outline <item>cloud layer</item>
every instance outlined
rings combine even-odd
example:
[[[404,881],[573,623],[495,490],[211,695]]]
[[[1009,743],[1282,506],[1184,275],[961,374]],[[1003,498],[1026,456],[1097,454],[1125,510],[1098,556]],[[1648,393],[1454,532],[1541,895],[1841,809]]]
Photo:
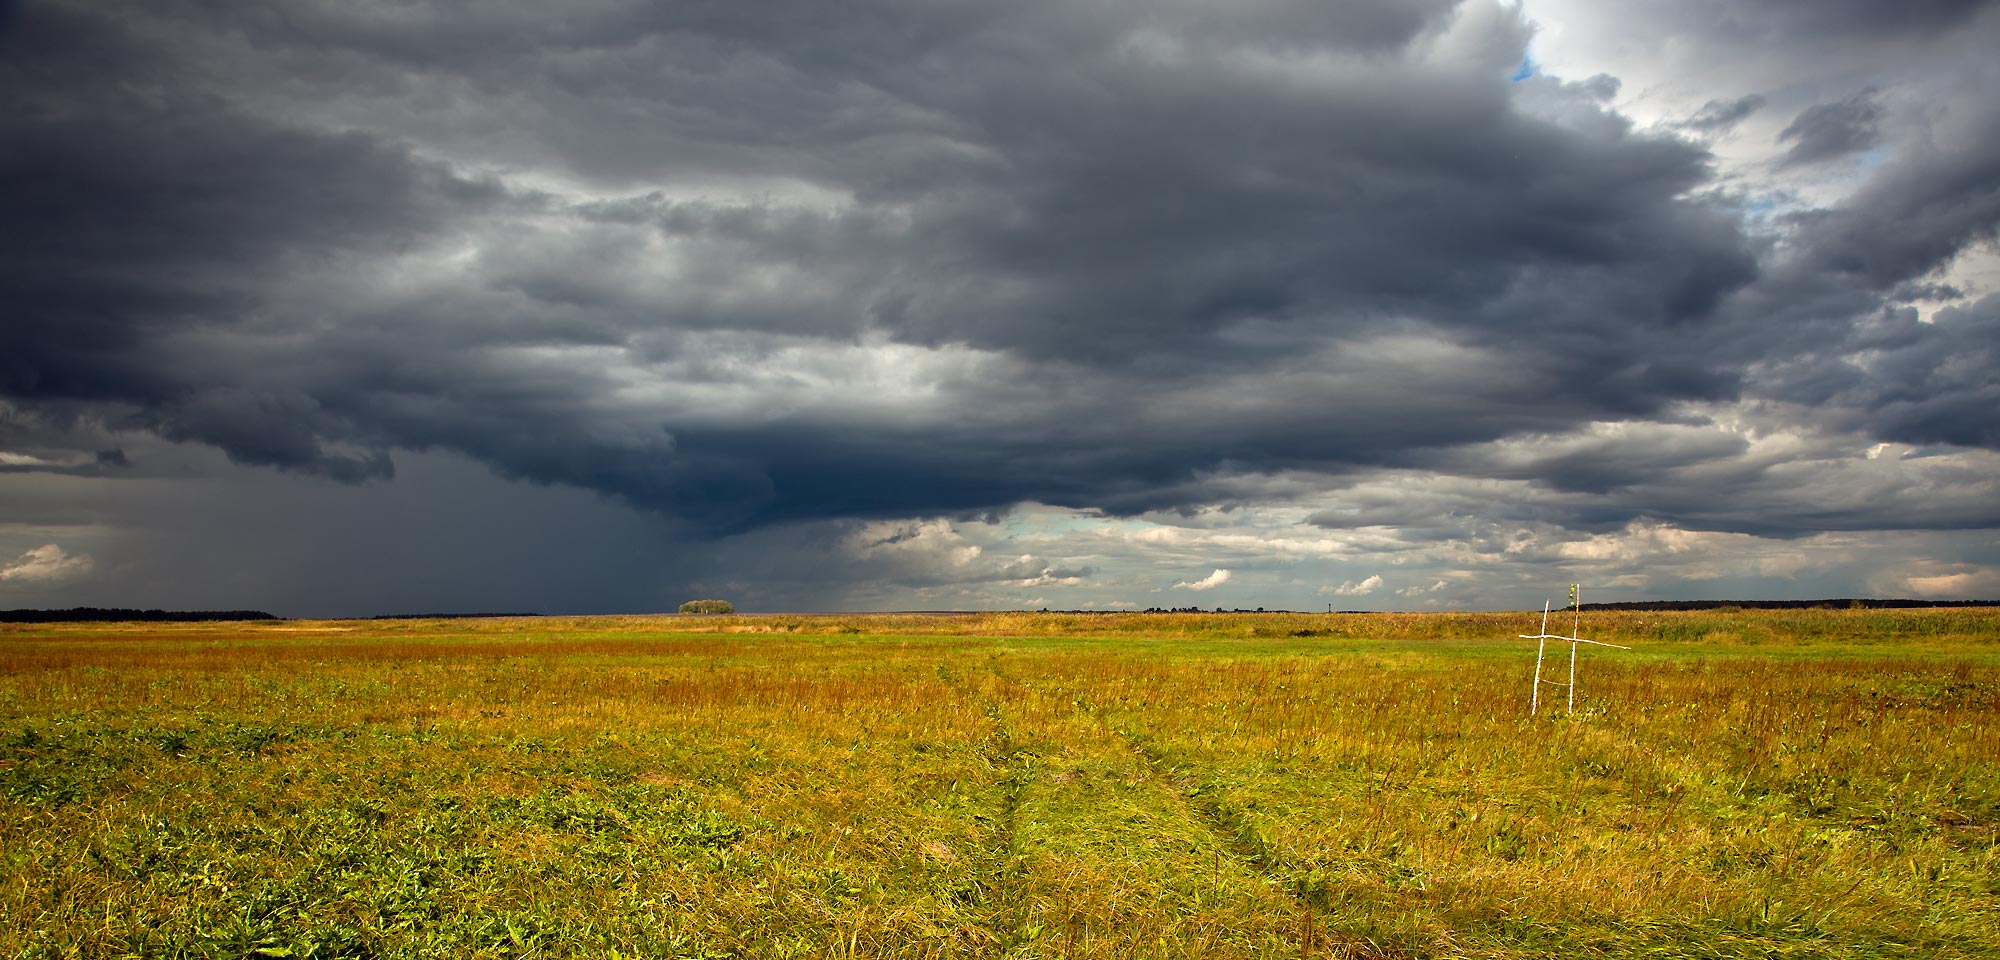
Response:
[[[1180,581],[1173,584],[1172,589],[1182,589],[1198,592],[1210,590],[1228,582],[1233,574],[1227,569],[1217,568],[1207,576],[1194,581]]]
[[[1600,13],[1469,0],[1200,4],[783,4],[731,9],[606,2],[551,19],[528,7],[407,4],[394,13],[300,0],[258,11],[205,3],[22,5],[0,28],[0,476],[67,477],[69,502],[121,503],[201,447],[283,483],[389,483],[421,457],[475,464],[502,480],[591,491],[651,518],[710,563],[648,576],[794,584],[793,603],[909,604],[927,589],[1106,601],[1130,565],[1173,561],[1169,543],[1123,567],[965,532],[1029,507],[1189,530],[1197,517],[1289,516],[1292,527],[1238,526],[1267,560],[1334,533],[1465,548],[1528,531],[1576,545],[1647,530],[1802,540],[1830,533],[1995,529],[2000,296],[1986,279],[2000,213],[2000,120],[1978,39],[2000,40],[1991,4],[1929,4],[1886,19],[1878,6],[1705,2],[1635,13],[1709,62],[1707,85],[1649,95],[1681,106],[1647,122],[1629,81],[1661,66],[1603,40],[1572,54]],[[1437,570],[1391,578],[1333,568],[1338,596],[1457,597]],[[782,541],[803,567],[735,546]]]
[[[0,581],[28,584],[59,583],[87,576],[94,569],[94,561],[89,555],[68,555],[57,544],[48,544],[26,551],[12,562],[0,567]]]

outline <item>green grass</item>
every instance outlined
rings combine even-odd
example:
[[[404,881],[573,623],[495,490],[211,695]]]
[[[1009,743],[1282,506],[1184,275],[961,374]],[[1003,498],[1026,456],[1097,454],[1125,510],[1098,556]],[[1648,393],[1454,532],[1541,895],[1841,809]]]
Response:
[[[2000,952],[2000,610],[1590,613],[1583,635],[1636,648],[1582,653],[1578,713],[1526,714],[1537,614],[636,618],[4,627],[0,645],[0,957],[962,957],[1774,957],[1979,957]]]

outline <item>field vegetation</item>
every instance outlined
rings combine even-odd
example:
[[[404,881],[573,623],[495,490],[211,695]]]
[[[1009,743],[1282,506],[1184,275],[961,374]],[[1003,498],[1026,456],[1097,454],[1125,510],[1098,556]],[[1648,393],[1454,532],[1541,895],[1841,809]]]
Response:
[[[1994,957],[2000,938],[2000,609],[1586,613],[1584,636],[1635,648],[1582,651],[1577,713],[1527,711],[1538,614],[741,616],[171,624],[34,624],[0,628],[0,957]]]

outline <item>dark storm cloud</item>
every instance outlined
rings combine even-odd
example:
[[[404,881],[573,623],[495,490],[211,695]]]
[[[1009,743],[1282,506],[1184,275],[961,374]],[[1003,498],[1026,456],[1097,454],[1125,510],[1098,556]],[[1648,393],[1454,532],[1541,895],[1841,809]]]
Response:
[[[1879,125],[1884,115],[1883,105],[1878,101],[1878,91],[1869,89],[1837,101],[1812,106],[1803,111],[1778,134],[1779,142],[1792,144],[1781,162],[1790,165],[1811,164],[1844,156],[1875,146],[1880,140]]]
[[[1874,0],[1690,0],[1672,7],[1681,20],[1700,32],[1730,36],[1747,42],[1784,44],[1799,38],[1873,38],[1885,35],[1930,34],[1962,26],[1993,6],[1992,0],[1912,0],[1888,4]]]
[[[174,84],[176,69],[108,20],[38,5],[11,24],[0,63],[5,149],[0,151],[0,289],[6,292],[0,335],[0,392],[38,407],[106,404],[115,416],[169,437],[216,444],[243,462],[310,470],[353,479],[387,474],[387,458],[379,451],[358,457],[329,451],[323,443],[356,431],[311,395],[295,390],[245,385],[238,369],[195,383],[159,345],[180,333],[221,330],[310,338],[323,315],[285,315],[276,288],[292,272],[340,271],[348,254],[398,249],[463,209],[492,201],[496,191],[415,159],[407,149],[357,132],[329,133],[276,125]]]
[[[233,460],[357,480],[388,475],[394,451],[453,450],[510,477],[600,491],[715,533],[812,518],[962,514],[1030,500],[1122,514],[1181,508],[1229,496],[1231,477],[1297,469],[1329,475],[1437,465],[1503,479],[1538,470],[1561,492],[1614,493],[1657,471],[1732,455],[1697,443],[1614,464],[1583,451],[1511,465],[1466,453],[1515,436],[1557,436],[1597,421],[1673,419],[1684,404],[1745,397],[1758,364],[1801,338],[1834,344],[1888,293],[1992,230],[1977,195],[1988,169],[1958,156],[1896,166],[1850,204],[1803,218],[1787,261],[1705,190],[1713,161],[1698,144],[1636,130],[1608,106],[1615,79],[1507,81],[1529,39],[1519,15],[1491,3],[997,4],[611,5],[557,19],[534,8],[405,6],[394,16],[346,4],[183,4],[33,6],[7,27],[0,124],[0,295],[0,392],[23,406],[223,449]],[[1978,374],[1931,379],[1924,412],[1868,423],[1895,434],[1992,445],[1991,432],[1951,428],[1981,394]],[[1778,332],[1754,305],[1793,291],[1832,309]],[[1911,365],[1961,334],[1905,331]],[[1748,96],[1696,117],[1719,130],[1756,108]],[[969,571],[969,579],[1064,577],[1046,566]],[[1877,402],[1870,383],[1820,388],[1861,407]]]
[[[1608,534],[1636,523],[1664,523],[1683,530],[1738,533],[1791,540],[1831,531],[1988,529],[2000,524],[2000,483],[1984,465],[1950,460],[1898,462],[1893,454],[1876,460],[1834,447],[1730,457],[1728,438],[1689,435],[1676,441],[1668,431],[1654,430],[1586,450],[1566,449],[1547,457],[1505,458],[1500,472],[1514,472],[1515,479],[1493,480],[1426,471],[1401,471],[1361,477],[1326,494],[1332,505],[1310,516],[1307,522],[1328,530],[1390,529],[1407,549],[1470,537],[1515,536],[1531,528]],[[1586,486],[1547,479],[1553,474],[1598,471],[1616,479]],[[1654,446],[1677,443],[1697,450],[1685,458],[1647,454]]]
[[[2000,295],[1991,295],[1976,302],[1939,310],[1930,323],[1919,320],[1913,308],[1885,309],[1875,321],[1858,328],[1839,353],[1775,367],[1772,376],[1785,378],[1781,396],[1820,407],[1823,414],[1885,440],[1913,444],[1950,444],[1969,447],[2000,448],[2000,348]]]
[[[1971,245],[1992,241],[2000,227],[2000,109],[1989,102],[1961,106],[1961,128],[1945,146],[1915,145],[1877,171],[1860,189],[1839,205],[1803,216],[1798,225],[1800,246],[1806,257],[1800,269],[1811,275],[1852,279],[1875,290],[1926,277]]]
[[[2000,449],[1993,408],[2000,391],[2000,357],[1994,354],[1996,301],[1992,296],[1966,303],[1961,292],[1938,277],[1966,252],[1989,251],[2000,231],[2000,114],[1989,101],[1956,105],[1950,125],[1899,151],[1839,204],[1793,217],[1788,248],[1769,271],[1765,283],[1736,306],[1774,321],[1761,328],[1772,338],[1757,347],[1756,398],[1800,406],[1799,418],[1883,441]],[[1925,299],[1961,300],[1924,321],[1906,302]]]

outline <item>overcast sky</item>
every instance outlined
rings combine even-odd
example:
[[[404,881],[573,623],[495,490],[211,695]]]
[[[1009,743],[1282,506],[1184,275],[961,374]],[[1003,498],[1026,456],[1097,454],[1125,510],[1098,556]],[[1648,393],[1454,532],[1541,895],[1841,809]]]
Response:
[[[1580,580],[1588,598],[2000,597],[2000,3],[1854,0],[1231,0],[847,0],[523,3],[163,0],[0,3],[0,608],[98,605],[265,609],[288,616],[443,611],[625,612],[720,595],[748,610],[1223,607],[1338,609],[1529,608]]]

